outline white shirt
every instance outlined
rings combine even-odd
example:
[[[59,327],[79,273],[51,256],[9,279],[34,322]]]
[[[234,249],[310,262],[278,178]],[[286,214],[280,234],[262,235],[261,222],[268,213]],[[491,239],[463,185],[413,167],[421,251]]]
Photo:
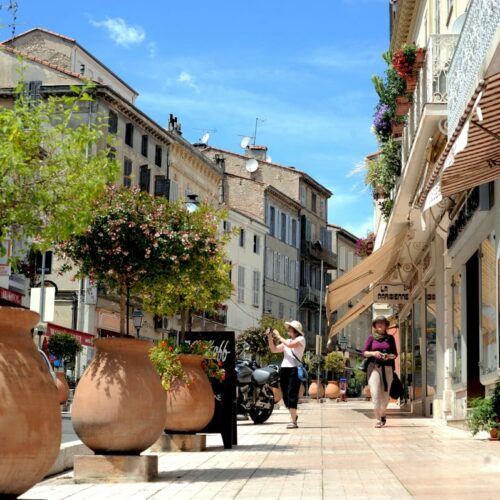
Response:
[[[283,363],[282,361],[281,367],[298,367],[301,363],[292,355],[292,351],[299,360],[302,360],[303,356],[305,350],[306,340],[302,335],[293,340],[301,342],[300,344],[295,346],[296,347],[291,348],[283,344],[284,348],[283,352],[284,354]]]

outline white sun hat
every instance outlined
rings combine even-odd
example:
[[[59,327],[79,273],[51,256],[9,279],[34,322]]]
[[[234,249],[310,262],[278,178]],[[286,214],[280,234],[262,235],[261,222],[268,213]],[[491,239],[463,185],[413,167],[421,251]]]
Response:
[[[295,330],[302,335],[304,335],[303,328],[302,324],[298,321],[296,320],[294,320],[290,322],[285,322],[285,325],[288,326],[292,327]]]

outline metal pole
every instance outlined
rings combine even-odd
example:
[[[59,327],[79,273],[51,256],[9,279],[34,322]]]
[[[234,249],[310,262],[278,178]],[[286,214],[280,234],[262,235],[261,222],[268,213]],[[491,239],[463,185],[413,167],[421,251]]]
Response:
[[[42,253],[41,272],[40,298],[39,312],[40,310],[40,322],[44,322],[45,296],[44,298],[45,290],[45,283],[44,285],[45,277],[45,273],[46,253],[44,252]],[[42,344],[41,339],[42,335],[38,334],[38,345],[40,349]]]
[[[130,289],[131,288],[127,287],[127,291],[126,308],[126,335],[128,338],[129,334],[129,315],[130,295]]]
[[[319,316],[319,329],[317,337],[317,355],[321,356],[322,346],[322,314],[323,292],[323,284],[324,286],[323,277],[323,259],[321,259],[321,263],[320,272],[321,275],[320,280],[320,293]],[[318,361],[318,366],[317,377],[318,383],[317,400],[319,403],[320,387],[321,383],[320,382],[320,364]]]

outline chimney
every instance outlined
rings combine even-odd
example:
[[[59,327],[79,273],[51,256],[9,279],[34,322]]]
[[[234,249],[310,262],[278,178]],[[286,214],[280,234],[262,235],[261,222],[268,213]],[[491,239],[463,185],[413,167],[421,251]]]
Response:
[[[260,161],[266,161],[268,148],[265,146],[252,145],[248,145],[246,148],[246,156],[253,158]]]

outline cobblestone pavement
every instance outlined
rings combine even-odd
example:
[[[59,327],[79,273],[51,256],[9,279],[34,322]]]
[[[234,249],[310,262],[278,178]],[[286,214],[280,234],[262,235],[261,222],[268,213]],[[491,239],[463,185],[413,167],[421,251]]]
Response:
[[[258,426],[248,422],[239,422],[239,445],[232,450],[223,450],[219,436],[209,436],[207,451],[199,453],[166,453],[159,456],[160,476],[156,482],[146,483],[102,485],[75,485],[69,473],[44,481],[20,498],[27,499],[150,499],[226,499],[235,498],[242,499],[401,498],[500,498],[500,441],[473,440],[468,433],[429,419],[390,415],[386,428],[374,429],[369,402],[347,402],[349,403],[302,404],[299,410],[299,429],[286,430],[287,414],[283,409],[277,410],[267,424]]]

